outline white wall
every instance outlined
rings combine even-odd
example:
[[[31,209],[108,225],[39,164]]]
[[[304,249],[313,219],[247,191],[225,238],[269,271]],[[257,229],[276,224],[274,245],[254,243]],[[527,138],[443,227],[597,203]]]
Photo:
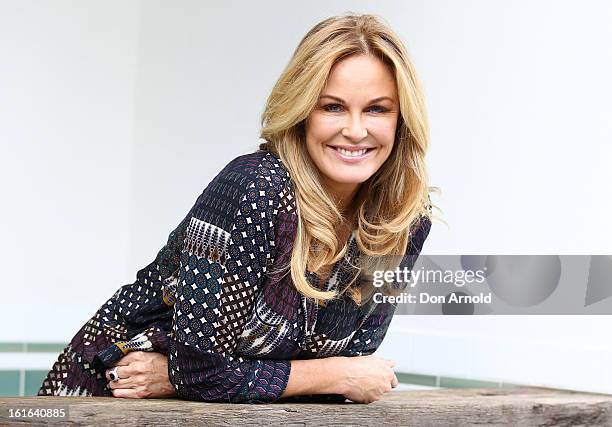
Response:
[[[424,3],[419,10],[423,24],[417,32],[404,25],[403,38],[409,41],[428,94],[433,141],[429,157],[432,183],[443,188],[443,198],[437,200],[450,227],[435,225],[423,253],[440,254],[612,254],[612,200],[610,189],[612,173],[608,163],[612,156],[612,58],[609,42],[612,38],[612,6],[609,2],[547,1],[528,2],[438,1]],[[612,326],[611,316],[457,316],[453,317],[397,316],[378,354],[396,359],[400,370],[442,375],[607,392],[612,392],[612,369],[608,367],[612,352],[609,332]]]
[[[494,2],[464,1],[391,1],[377,3],[353,1],[283,2],[73,2],[35,3],[8,1],[0,2],[0,44],[8,54],[2,57],[1,138],[5,150],[15,158],[1,172],[4,199],[10,201],[2,212],[4,285],[15,302],[0,314],[0,322],[10,324],[19,319],[19,326],[0,329],[0,340],[67,340],[117,287],[134,281],[136,271],[149,263],[209,180],[233,157],[256,149],[261,109],[272,86],[304,33],[322,18],[350,10],[382,15],[404,39],[425,85],[432,129],[431,149],[428,160],[433,185],[442,187],[444,197],[435,199],[451,228],[436,222],[423,252],[434,254],[612,254],[612,231],[606,220],[612,217],[612,202],[607,184],[612,181],[612,170],[605,164],[612,156],[611,93],[612,57],[610,50],[612,7],[609,2],[547,1]],[[380,353],[398,360],[400,370],[520,382],[527,379],[541,384],[612,392],[612,373],[604,367],[603,356],[609,354],[610,317],[396,317]]]
[[[612,52],[608,43],[612,38],[612,3],[604,1],[462,1],[427,2],[422,18],[426,24],[420,32],[405,31],[406,38],[411,41],[427,89],[431,115],[432,145],[429,162],[433,182],[444,189],[443,211],[451,227],[450,233],[439,227],[428,249],[437,253],[468,254],[608,254],[612,252],[612,228],[609,223],[612,211],[609,183],[612,177],[608,162],[612,155]]]
[[[63,1],[52,2],[0,1],[0,137],[2,148],[0,233],[3,243],[0,249],[4,303],[0,315],[0,340],[32,340],[66,341],[109,295],[110,290],[124,284],[130,272],[128,267],[131,154],[133,146],[135,73],[138,54],[139,3],[118,1],[103,2]]]

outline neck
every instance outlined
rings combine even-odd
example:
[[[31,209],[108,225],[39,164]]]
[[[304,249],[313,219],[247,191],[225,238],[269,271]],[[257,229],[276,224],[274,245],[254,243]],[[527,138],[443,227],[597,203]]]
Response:
[[[329,191],[333,197],[339,210],[344,214],[348,214],[356,194],[359,189],[359,185],[351,184],[351,186],[347,186],[343,188],[338,188],[330,189]]]
[[[326,184],[326,188],[331,195],[335,202],[337,207],[343,215],[347,216],[351,213],[352,209],[352,205],[355,197],[359,189],[360,184],[355,184],[351,183],[347,184],[338,184],[336,183],[333,185]]]

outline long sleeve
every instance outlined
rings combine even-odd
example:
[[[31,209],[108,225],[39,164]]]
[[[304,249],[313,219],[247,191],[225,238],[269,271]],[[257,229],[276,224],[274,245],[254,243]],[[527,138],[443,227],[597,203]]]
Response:
[[[181,249],[190,219],[198,202],[194,206],[175,229],[170,234],[165,245],[159,250],[153,261],[136,273],[136,280],[119,288],[77,332],[55,362],[39,390],[39,395],[47,395],[112,396],[104,375],[105,369],[112,366],[130,351],[151,351],[167,354],[169,337],[172,321],[172,305],[170,288],[173,280],[173,273],[178,270]]]
[[[97,353],[95,357],[95,363],[99,362],[106,367],[110,367],[126,354],[131,351],[153,351],[167,354],[168,342],[168,332],[171,328],[172,314],[173,273],[178,270],[181,248],[193,210],[198,202],[174,230],[170,234],[165,244],[151,263],[136,273],[136,282],[121,287],[103,308],[101,320],[111,326],[117,324],[129,331],[129,336],[116,335],[114,344]]]
[[[279,397],[286,386],[290,368],[290,361],[244,359],[235,355],[236,338],[253,306],[253,298],[261,286],[267,265],[273,261],[275,251],[273,223],[281,196],[289,178],[279,159],[260,152],[235,158],[209,183],[185,217],[171,233],[153,261],[137,272],[135,281],[119,288],[82,327],[60,355],[42,384],[39,395],[111,396],[103,371],[131,351],[153,351],[169,355],[169,376],[179,395],[192,400],[241,402],[272,401]]]
[[[376,303],[372,301],[371,310],[366,316],[358,330],[356,331],[349,344],[340,354],[340,356],[356,356],[369,355],[375,352],[382,342],[387,332],[397,306],[388,302]],[[406,253],[400,264],[401,269],[406,268],[411,269],[416,262],[431,228],[431,222],[428,218],[424,216],[419,219],[408,245]]]
[[[173,336],[169,348],[169,377],[179,397],[194,401],[249,403],[271,402],[279,399],[287,384],[291,367],[290,360],[253,359],[236,355],[237,335],[241,332],[253,308],[256,295],[261,288],[267,268],[273,261],[275,252],[274,222],[283,188],[283,181],[278,175],[287,172],[266,161],[254,169],[257,173],[248,175],[237,165],[232,166],[208,187],[189,221],[178,267],[172,329]]]

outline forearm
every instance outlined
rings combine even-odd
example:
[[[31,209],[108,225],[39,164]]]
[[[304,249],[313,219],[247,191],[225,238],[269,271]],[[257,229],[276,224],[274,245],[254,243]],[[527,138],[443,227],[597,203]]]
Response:
[[[283,398],[301,395],[324,394],[344,394],[342,375],[343,360],[347,357],[329,357],[329,358],[298,360],[291,360],[291,368],[288,382],[284,391],[281,396]]]

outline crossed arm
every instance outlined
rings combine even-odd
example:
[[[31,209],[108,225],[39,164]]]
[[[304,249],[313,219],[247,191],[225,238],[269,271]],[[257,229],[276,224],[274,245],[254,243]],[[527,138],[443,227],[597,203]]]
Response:
[[[320,394],[338,394],[358,403],[369,403],[380,399],[382,395],[398,385],[398,381],[392,369],[395,362],[369,355],[350,357],[342,356],[305,360],[292,360],[289,380],[281,398],[303,395]],[[127,398],[167,398],[176,396],[175,390],[169,379],[167,356],[160,353],[137,351],[129,353],[116,364],[119,380],[111,382],[109,374],[110,369],[105,372],[114,397]]]

